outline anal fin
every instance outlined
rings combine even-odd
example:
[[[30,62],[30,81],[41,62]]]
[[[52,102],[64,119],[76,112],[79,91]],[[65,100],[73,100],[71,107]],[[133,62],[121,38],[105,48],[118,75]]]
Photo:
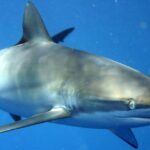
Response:
[[[119,129],[118,128],[116,129],[112,129],[111,131],[117,136],[130,145],[135,148],[138,148],[138,144],[136,139],[131,129],[127,128],[123,128]]]
[[[8,124],[3,126],[0,126],[0,133],[12,130],[15,130],[16,129],[25,127],[30,126],[32,125],[41,123],[55,120],[65,118],[70,116],[70,112],[64,108],[57,107],[59,108],[54,108],[47,112],[41,113],[34,116],[32,116],[29,118],[23,120],[17,121],[13,123]]]

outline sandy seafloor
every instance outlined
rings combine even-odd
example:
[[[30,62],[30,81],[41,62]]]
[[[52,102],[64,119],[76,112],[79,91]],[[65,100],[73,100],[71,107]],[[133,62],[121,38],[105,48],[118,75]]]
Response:
[[[102,55],[110,58],[135,68],[150,76],[150,0],[35,0],[33,1],[38,8],[46,24],[48,31],[52,35],[68,27],[75,27],[76,29],[65,41],[63,44],[67,46],[84,50],[98,55]],[[0,134],[0,150],[113,150],[111,149],[120,150],[127,150],[132,148],[108,131],[104,130],[85,129],[48,123],[38,125],[6,133]],[[0,0],[0,49],[8,47],[16,43],[22,35],[22,18],[26,2],[26,0]],[[150,127],[144,127],[133,130],[139,143],[139,150],[150,150]],[[11,117],[6,113],[0,110],[0,123],[3,124],[12,121]]]

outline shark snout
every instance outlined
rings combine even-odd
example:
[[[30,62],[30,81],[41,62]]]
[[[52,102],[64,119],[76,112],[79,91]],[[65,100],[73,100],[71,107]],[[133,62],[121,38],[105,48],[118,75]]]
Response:
[[[148,92],[146,92],[138,97],[137,96],[137,101],[136,102],[138,107],[141,107],[146,108],[144,107],[149,108],[150,108],[150,91]]]

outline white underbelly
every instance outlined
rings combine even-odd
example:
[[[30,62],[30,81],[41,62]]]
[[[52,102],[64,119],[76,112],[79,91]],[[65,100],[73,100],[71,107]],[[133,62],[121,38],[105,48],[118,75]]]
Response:
[[[70,118],[54,121],[54,123],[58,123],[68,125],[83,127],[88,128],[105,129],[120,128],[133,128],[143,126],[150,125],[150,109],[146,109],[148,110],[138,111],[136,113],[124,111],[109,112],[105,112],[83,113],[82,112],[77,114]],[[144,117],[145,115],[145,119]]]
[[[115,119],[115,117],[110,114],[112,113],[105,112],[107,113],[100,112],[98,113],[81,113],[77,114],[74,116],[70,118],[59,120],[58,121],[54,121],[54,123],[58,123],[68,125],[83,127],[88,128],[103,128],[101,129],[111,128],[115,126],[117,127],[119,122],[118,121],[116,117]]]
[[[25,117],[33,115],[50,110],[55,103],[53,102],[58,102],[54,100],[57,99],[55,95],[54,97],[48,90],[45,86],[42,86],[38,87],[34,87],[30,88],[30,87],[18,89],[12,89],[4,91],[0,93],[0,109],[2,109],[8,112],[13,113],[17,115],[23,116]]]

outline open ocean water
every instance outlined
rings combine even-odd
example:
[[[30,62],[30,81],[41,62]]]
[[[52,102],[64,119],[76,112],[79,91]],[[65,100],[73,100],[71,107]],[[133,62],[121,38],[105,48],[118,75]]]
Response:
[[[74,32],[68,36],[62,44],[67,46],[76,48],[87,51],[94,54],[105,56],[130,66],[139,70],[148,75],[150,75],[150,0],[32,0],[40,12],[50,34],[50,36],[68,27],[74,27],[76,28]],[[111,149],[120,150],[129,150],[134,148],[131,147],[107,130],[100,130],[79,128],[48,123],[44,123],[42,124],[5,133],[0,134],[0,150],[113,150]],[[22,34],[22,17],[27,0],[0,0],[0,49],[8,47],[16,43],[20,38]],[[139,143],[139,150],[150,150],[150,127],[141,127],[133,130]],[[0,124],[3,124],[12,121],[10,117],[6,112],[0,111]]]

